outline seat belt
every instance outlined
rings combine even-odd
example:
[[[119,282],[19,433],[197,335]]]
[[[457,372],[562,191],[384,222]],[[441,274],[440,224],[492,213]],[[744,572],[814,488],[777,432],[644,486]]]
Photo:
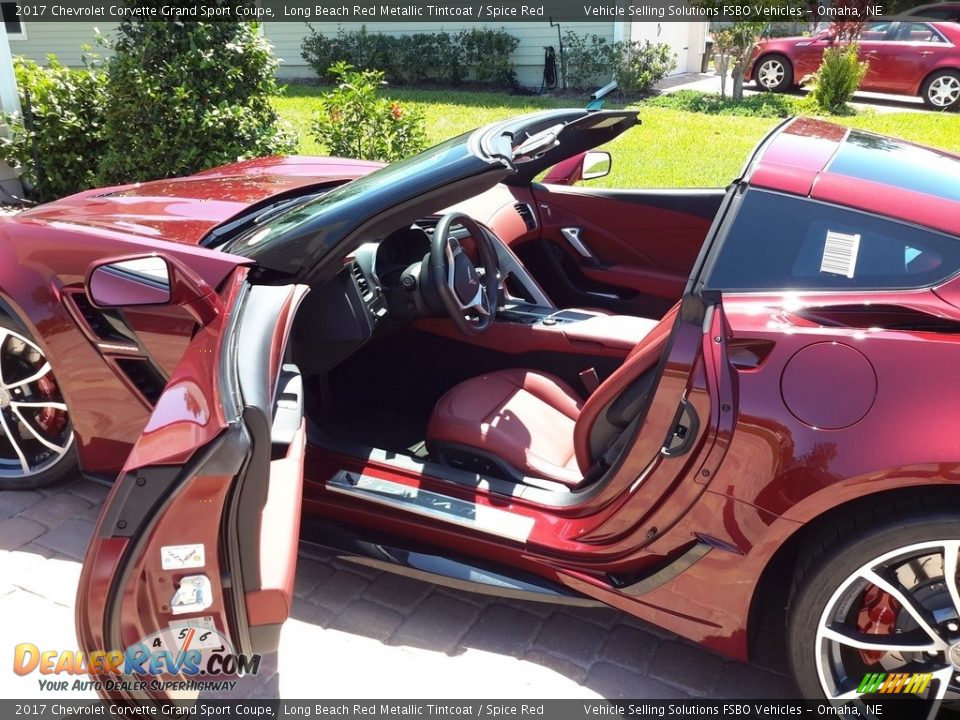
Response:
[[[582,370],[579,374],[579,378],[585,389],[588,397],[596,391],[600,384],[597,372],[593,367]]]
[[[585,474],[581,485],[585,485],[600,477],[611,467],[623,450],[626,443],[634,434],[645,418],[645,413],[640,413],[619,433],[613,436],[602,453]]]

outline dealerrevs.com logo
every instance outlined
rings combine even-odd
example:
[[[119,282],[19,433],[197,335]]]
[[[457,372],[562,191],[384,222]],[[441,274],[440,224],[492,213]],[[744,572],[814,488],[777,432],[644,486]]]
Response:
[[[171,623],[168,628],[122,650],[108,650],[86,653],[76,650],[42,650],[32,643],[20,643],[14,647],[14,673],[23,676],[36,673],[42,676],[38,681],[41,690],[54,691],[77,690],[135,691],[154,690],[232,690],[237,682],[228,678],[258,673],[261,655],[236,654],[226,638],[214,629],[211,617]],[[71,680],[53,676],[79,676],[91,676],[96,679],[78,678]]]

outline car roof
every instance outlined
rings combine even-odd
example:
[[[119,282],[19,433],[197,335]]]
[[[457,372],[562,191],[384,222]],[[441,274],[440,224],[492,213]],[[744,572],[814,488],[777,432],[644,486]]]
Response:
[[[904,11],[901,14],[905,16],[914,16],[922,14],[922,12],[931,9],[938,9],[942,8],[953,9],[960,9],[960,2],[944,2],[942,3],[931,3],[914,7]]]
[[[810,118],[797,118],[781,124],[764,142],[745,171],[744,178],[752,186],[818,199],[960,235],[960,155],[950,153],[895,139]]]

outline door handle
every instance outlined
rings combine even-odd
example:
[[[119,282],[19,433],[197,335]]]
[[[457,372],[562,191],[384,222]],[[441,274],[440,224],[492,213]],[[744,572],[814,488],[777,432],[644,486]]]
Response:
[[[592,261],[596,261],[596,257],[585,244],[581,237],[581,228],[577,227],[566,227],[561,229],[561,233],[565,239],[574,250],[584,258]]]

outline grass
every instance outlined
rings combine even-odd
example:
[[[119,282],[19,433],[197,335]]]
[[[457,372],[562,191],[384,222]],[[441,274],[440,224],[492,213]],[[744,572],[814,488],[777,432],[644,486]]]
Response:
[[[736,177],[754,146],[780,121],[779,117],[737,116],[725,113],[709,114],[676,107],[681,103],[657,99],[642,104],[637,108],[643,124],[616,139],[607,147],[613,155],[613,171],[608,177],[589,182],[592,187],[723,187]],[[428,142],[432,144],[496,120],[541,109],[585,105],[586,100],[511,95],[499,93],[434,90],[413,90],[389,88],[388,96],[421,108],[426,116]],[[960,153],[960,113],[870,113],[830,119],[834,122]],[[310,119],[317,109],[317,100],[323,89],[311,86],[290,86],[285,96],[274,99],[279,115],[297,128],[301,138],[300,152],[304,154],[324,154],[324,150],[310,135]]]

